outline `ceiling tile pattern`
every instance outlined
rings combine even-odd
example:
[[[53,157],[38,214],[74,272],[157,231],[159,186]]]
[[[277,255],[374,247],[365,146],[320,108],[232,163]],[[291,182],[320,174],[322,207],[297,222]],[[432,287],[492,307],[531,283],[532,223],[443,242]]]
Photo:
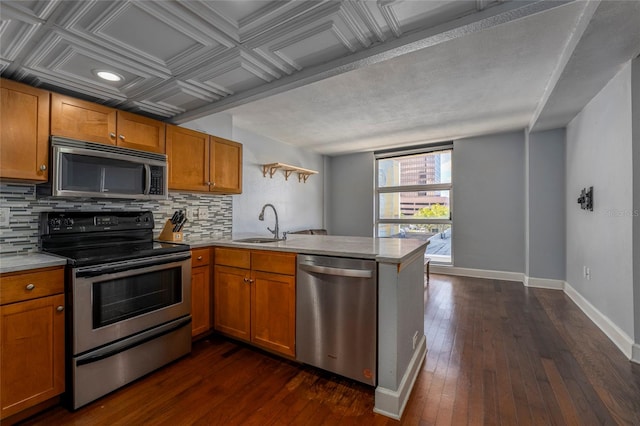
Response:
[[[463,1],[402,1],[398,0],[304,1],[55,1],[3,1],[0,7],[0,71],[6,77],[151,116],[167,119],[261,87],[275,81],[372,48],[460,17],[478,12],[497,2],[483,0]],[[105,82],[96,77],[96,70],[112,70],[125,78],[120,82]]]

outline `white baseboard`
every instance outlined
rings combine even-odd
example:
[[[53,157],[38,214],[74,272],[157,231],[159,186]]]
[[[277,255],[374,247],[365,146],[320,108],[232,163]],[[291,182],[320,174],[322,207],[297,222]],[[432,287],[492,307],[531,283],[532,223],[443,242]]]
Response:
[[[632,354],[631,361],[636,363],[640,364],[640,344],[636,343],[635,345],[634,343],[632,350]]]
[[[539,278],[525,276],[523,284],[528,287],[539,288],[551,289],[558,290],[564,290],[565,286],[565,282],[562,280]]]
[[[605,334],[623,353],[630,361],[633,357],[633,349],[636,345],[631,337],[630,337],[607,317],[604,315],[579,293],[568,283],[565,283],[564,291],[574,302]],[[640,363],[640,351],[637,354]]]
[[[410,361],[406,371],[397,390],[392,390],[378,386],[375,390],[375,401],[373,411],[396,420],[400,419],[408,401],[421,367],[425,359],[426,351],[426,338],[423,334]]]

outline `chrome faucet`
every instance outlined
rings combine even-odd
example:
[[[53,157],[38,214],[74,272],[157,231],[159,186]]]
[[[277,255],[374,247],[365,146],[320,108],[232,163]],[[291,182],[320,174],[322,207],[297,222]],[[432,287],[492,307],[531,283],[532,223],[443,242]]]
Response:
[[[279,239],[279,228],[277,211],[273,205],[268,203],[263,206],[258,218],[260,221],[264,221],[264,214],[266,207],[270,207],[273,209],[275,216],[275,229],[273,230],[268,227],[267,228],[273,235],[274,233],[274,239]]]

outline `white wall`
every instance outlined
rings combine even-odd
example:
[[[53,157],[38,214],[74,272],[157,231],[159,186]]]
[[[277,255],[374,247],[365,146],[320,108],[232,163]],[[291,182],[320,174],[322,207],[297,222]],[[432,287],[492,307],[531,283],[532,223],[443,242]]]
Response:
[[[259,221],[258,216],[264,204],[269,203],[274,205],[278,214],[280,231],[293,231],[311,228],[324,228],[324,168],[325,156],[306,150],[288,145],[233,126],[233,120],[230,114],[217,114],[217,115],[200,119],[184,124],[186,127],[233,140],[243,144],[243,193],[238,195],[233,195],[233,231],[234,237],[245,235],[271,236],[266,227],[274,228],[275,218],[270,207],[265,211],[265,221]],[[261,164],[278,162],[318,171],[320,174],[310,176],[306,183],[299,183],[297,174],[292,174],[287,181],[280,170],[272,178],[263,176]]]
[[[631,67],[627,64],[590,102],[567,126],[566,145],[566,226],[567,230],[566,281],[585,299],[629,336],[634,336],[632,233],[632,185],[633,179],[632,156],[631,79]],[[577,200],[582,188],[594,186],[594,212],[580,209]],[[583,275],[583,266],[590,267],[591,279],[587,280]]]
[[[512,272],[524,272],[525,258],[525,183],[524,131],[514,132],[463,139],[454,141],[452,164],[453,202],[452,208],[453,216],[452,248],[455,267]]]
[[[374,160],[373,153],[368,152],[328,158],[329,164],[327,198],[328,210],[327,219],[328,229],[331,234],[338,235],[360,236],[369,237],[373,236],[374,218],[374,209],[373,205],[374,195]]]
[[[264,222],[257,220],[263,204],[270,203],[274,205],[278,213],[281,231],[293,231],[311,228],[324,228],[324,180],[322,175],[324,167],[324,156],[272,140],[234,126],[232,139],[243,144],[243,193],[233,197],[233,235],[247,234],[270,235],[267,227],[274,228],[274,217],[271,209],[266,210]],[[318,171],[320,174],[310,176],[306,183],[299,183],[297,174],[292,174],[287,181],[282,171],[277,171],[273,178],[263,176],[261,164],[282,162],[283,163]]]

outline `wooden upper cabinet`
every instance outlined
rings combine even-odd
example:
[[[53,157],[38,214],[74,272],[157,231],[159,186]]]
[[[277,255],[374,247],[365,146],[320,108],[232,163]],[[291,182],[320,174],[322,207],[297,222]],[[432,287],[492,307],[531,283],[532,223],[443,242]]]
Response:
[[[5,79],[0,79],[0,115],[2,122],[0,129],[0,178],[12,179],[23,181],[46,181],[48,177],[48,149],[49,127],[50,92]]]
[[[209,152],[210,148],[209,141],[209,135],[203,133],[173,125],[166,125],[166,150],[169,166],[169,178],[168,187],[172,190],[200,191],[209,192]]]
[[[106,106],[70,97],[54,93],[52,93],[51,102],[51,134],[55,136],[61,136],[85,141],[112,145],[116,145],[116,120],[117,110]]]
[[[166,149],[169,165],[169,190],[180,190],[236,194],[242,192],[242,144],[196,131],[172,125],[167,125],[166,136]]]
[[[165,153],[165,123],[149,118],[123,111],[117,111],[117,140],[116,144],[123,147],[159,153]]]
[[[238,194],[242,192],[242,144],[218,137],[211,136],[211,148],[210,153],[211,175],[212,191]]]
[[[91,102],[53,93],[51,101],[51,134],[85,141],[119,146],[134,149],[160,153],[165,153],[165,123],[157,120],[134,114]]]

